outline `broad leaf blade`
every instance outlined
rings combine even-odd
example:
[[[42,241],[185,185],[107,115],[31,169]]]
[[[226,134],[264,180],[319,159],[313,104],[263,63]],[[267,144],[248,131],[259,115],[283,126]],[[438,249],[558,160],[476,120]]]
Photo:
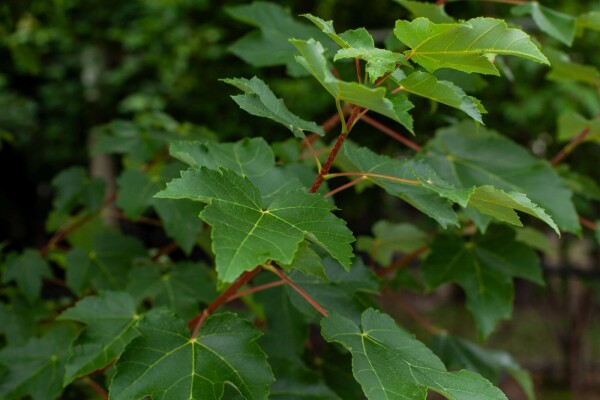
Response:
[[[105,367],[115,360],[124,351],[125,346],[139,334],[135,329],[140,317],[136,312],[134,300],[126,293],[120,292],[103,292],[98,296],[86,297],[71,308],[62,313],[58,318],[62,320],[73,320],[87,324],[85,331],[77,338],[71,349],[64,380],[66,384],[78,378]]]
[[[255,342],[261,333],[250,322],[240,319],[232,314],[220,314],[209,317],[205,322],[197,338],[191,338],[185,322],[166,312],[152,312],[147,315],[139,325],[140,336],[131,342],[117,364],[117,371],[110,385],[110,398],[116,400],[140,399],[146,396],[151,396],[153,400],[186,399],[219,400],[223,396],[225,385],[231,385],[243,398],[256,400],[267,399],[273,377],[265,355]]]
[[[223,79],[224,82],[232,85],[243,91],[246,94],[233,96],[232,99],[244,110],[253,115],[268,118],[283,125],[293,133],[296,138],[304,138],[304,131],[314,132],[320,135],[324,134],[323,129],[314,122],[304,120],[289,111],[282,100],[276,97],[269,87],[263,81],[256,77],[249,80],[243,78]]]
[[[585,130],[587,130],[584,140],[589,141],[600,142],[600,118],[587,119],[581,115],[572,111],[566,111],[559,116],[558,121],[558,130],[557,139],[561,141],[568,141],[579,135]],[[567,148],[567,151],[571,151],[573,148]]]
[[[46,260],[40,256],[39,252],[28,248],[22,255],[16,256],[8,257],[6,263],[6,271],[2,277],[2,281],[6,283],[14,280],[22,293],[29,302],[32,303],[39,298],[42,287],[43,279],[52,276],[50,268]]]
[[[416,340],[409,334],[396,325],[392,318],[370,308],[362,314],[360,325],[349,319],[333,313],[322,321],[322,333],[326,340],[340,343],[353,354],[353,372],[356,379],[362,386],[364,392],[369,400],[404,400],[411,399],[420,400],[425,398],[428,388],[452,400],[472,400],[476,395],[478,399],[507,400],[503,393],[480,375],[466,371],[448,372],[441,361],[424,345]]]
[[[343,221],[331,214],[332,207],[319,195],[306,193],[303,189],[279,194],[266,209],[257,188],[247,179],[227,170],[216,171],[203,168],[184,172],[182,177],[169,183],[166,189],[159,193],[156,197],[171,198],[185,198],[210,203],[201,214],[201,218],[212,226],[213,249],[216,255],[216,264],[220,279],[226,282],[232,282],[244,271],[248,271],[270,259],[286,264],[291,263],[300,243],[305,237],[328,252],[347,268],[353,253],[350,244],[354,239]]]
[[[486,337],[492,332],[501,320],[509,318],[512,312],[512,303],[514,296],[513,277],[519,277],[539,284],[543,283],[538,257],[532,249],[527,246],[515,241],[513,231],[505,227],[497,227],[483,236],[477,236],[474,240],[467,242],[457,236],[441,236],[430,245],[431,252],[424,262],[421,268],[423,278],[428,288],[434,288],[444,283],[453,282],[461,286],[467,295],[467,306],[474,316],[481,336]]]
[[[576,21],[574,17],[563,13],[558,12],[542,5],[536,1],[532,1],[525,4],[518,5],[512,9],[513,14],[519,16],[528,14],[531,15],[535,23],[543,32],[556,39],[568,46],[572,45],[575,36],[576,28]]]
[[[474,72],[486,74],[500,75],[497,69],[487,56],[491,54],[510,55],[524,58],[548,65],[548,60],[531,41],[525,33],[517,29],[509,28],[503,20],[488,18],[478,18],[454,24],[435,24],[425,18],[418,18],[411,22],[400,20],[396,22],[394,33],[399,40],[412,49],[405,53],[407,57],[418,63],[430,72],[443,68],[450,68],[470,73]]]

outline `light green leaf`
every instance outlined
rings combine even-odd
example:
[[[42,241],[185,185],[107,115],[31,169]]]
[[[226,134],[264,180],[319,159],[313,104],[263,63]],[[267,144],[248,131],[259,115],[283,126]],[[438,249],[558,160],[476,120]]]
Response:
[[[464,370],[456,372],[448,372],[443,364],[427,347],[397,325],[390,316],[369,308],[362,314],[360,325],[349,319],[334,313],[322,320],[322,334],[327,341],[340,343],[353,355],[353,372],[356,379],[361,385],[365,394],[369,400],[406,400],[410,399],[421,400],[426,398],[428,389],[436,392],[451,400],[469,400],[473,399],[506,400],[506,396],[501,391],[480,375]]]
[[[559,117],[557,122],[558,128],[557,139],[560,141],[567,141],[572,139],[583,132],[586,128],[588,131],[584,139],[586,141],[600,142],[600,118],[587,119],[578,113],[571,111],[564,111]],[[572,148],[565,149],[569,152]]]
[[[300,22],[293,18],[287,9],[278,4],[267,2],[257,1],[250,4],[226,8],[227,13],[237,20],[258,28],[260,31],[253,31],[234,43],[229,50],[246,62],[256,67],[263,67],[285,65],[288,74],[295,77],[307,75],[305,70],[294,61],[295,49],[289,42],[288,38],[306,39],[313,38],[329,45],[330,41],[327,36],[311,25]]]
[[[571,199],[572,193],[553,169],[547,162],[536,159],[524,148],[492,131],[468,122],[462,122],[451,127],[438,130],[435,137],[427,146],[428,152],[423,155],[426,160],[444,180],[460,188],[489,185],[507,192],[519,192],[525,194],[530,200],[547,213],[561,230],[576,233],[580,231],[577,214]]]
[[[483,123],[481,116],[482,110],[478,101],[472,97],[467,95],[462,89],[451,82],[439,80],[433,75],[422,71],[416,71],[400,81],[399,84],[402,85],[404,91],[436,101],[461,110],[479,123]]]
[[[430,245],[431,252],[422,264],[421,271],[425,283],[431,289],[448,282],[454,282],[462,287],[467,296],[467,307],[475,318],[481,337],[487,337],[501,320],[509,318],[512,312],[512,303],[514,296],[513,277],[519,277],[540,284],[544,284],[537,255],[532,249],[514,239],[514,231],[506,227],[497,226],[484,235],[477,236],[471,241],[464,241],[462,237],[442,235]]]
[[[75,330],[66,325],[59,325],[46,334],[41,338],[32,338],[22,345],[5,347],[0,352],[0,366],[5,366],[7,371],[0,381],[0,397],[4,399],[12,399],[30,396],[34,400],[53,400],[59,397],[63,389],[63,378],[65,371],[65,365],[67,357],[67,350],[75,337]]]
[[[439,6],[435,4],[421,1],[401,0],[393,0],[408,9],[415,18],[422,17],[428,18],[430,20],[435,23],[450,23],[455,22],[453,18],[447,15],[445,11],[444,4]]]
[[[177,199],[182,197],[209,204],[201,214],[201,218],[212,226],[213,249],[216,256],[216,268],[221,280],[232,283],[242,272],[250,270],[270,259],[285,264],[291,264],[300,243],[305,238],[324,249],[341,262],[345,268],[349,268],[352,251],[350,244],[354,239],[344,222],[331,213],[332,207],[320,195],[307,193],[303,190],[297,190],[280,194],[265,209],[258,190],[247,178],[243,178],[229,170],[217,171],[204,168],[182,172],[182,178],[171,181],[163,191],[158,193],[156,197]]]
[[[314,122],[304,120],[289,111],[282,100],[277,98],[265,82],[256,77],[249,80],[243,78],[223,79],[224,82],[232,85],[243,91],[246,94],[233,96],[232,99],[244,110],[253,115],[268,118],[283,125],[291,131],[296,138],[304,138],[304,131],[314,132],[320,135],[324,134],[323,129]]]
[[[31,249],[26,249],[24,253],[18,256],[14,255],[7,257],[6,264],[6,270],[2,277],[2,282],[7,283],[11,281],[15,281],[20,291],[30,303],[34,303],[35,300],[39,298],[44,278],[48,278],[52,276],[50,268],[46,260],[41,257],[38,251]]]
[[[478,18],[454,24],[435,24],[425,18],[417,18],[411,22],[400,20],[396,22],[394,33],[399,40],[407,45],[412,50],[405,52],[406,57],[418,63],[431,72],[441,68],[449,68],[471,73],[473,72],[485,74],[499,75],[498,70],[488,57],[492,55],[512,55],[532,60],[544,64],[548,64],[548,60],[531,41],[525,33],[517,29],[509,28],[503,20],[488,18]]]
[[[346,82],[337,79],[328,68],[323,46],[317,41],[311,39],[307,41],[301,40],[291,40],[291,43],[297,48],[301,55],[296,56],[296,60],[311,73],[332,96],[338,101],[343,101],[366,108],[380,114],[399,122],[412,132],[412,126],[407,126],[407,113],[401,109],[396,108],[393,102],[386,98],[386,89],[381,87],[375,88],[369,88],[355,82]]]
[[[215,279],[211,276],[207,267],[201,263],[181,262],[163,269],[158,265],[144,265],[134,269],[130,272],[128,285],[126,289],[134,298],[137,303],[149,299],[154,308],[165,307],[186,320],[192,319],[200,310],[200,304],[208,304],[216,298],[218,294],[215,289],[216,284]]]
[[[552,244],[548,237],[543,232],[531,227],[524,227],[524,228],[516,230],[516,240],[527,245],[532,248],[540,251],[547,256],[552,256],[556,252],[553,248]]]
[[[371,258],[377,261],[378,265],[385,266],[389,265],[392,261],[394,254],[399,253],[410,253],[425,245],[427,241],[427,234],[412,224],[404,223],[397,223],[397,224],[382,220],[377,222],[373,227],[373,231],[374,237],[364,236],[358,237],[356,246],[358,250],[369,253]]]
[[[255,342],[261,333],[252,323],[241,319],[232,314],[219,314],[209,317],[203,324],[197,338],[191,338],[185,322],[166,312],[150,312],[138,326],[140,336],[130,343],[116,365],[116,371],[110,386],[110,398],[114,400],[140,399],[150,395],[153,400],[184,399],[218,400],[222,398],[227,384],[244,398],[258,400],[268,398],[270,384],[274,380],[265,355]]]
[[[600,11],[591,11],[581,15],[576,19],[576,23],[577,27],[585,28],[596,31],[600,31]]]
[[[289,265],[281,265],[283,269],[288,271],[295,269],[306,275],[312,275],[320,277],[327,278],[321,262],[321,258],[310,246],[308,242],[302,242],[299,247],[294,257],[293,262]]]
[[[444,362],[448,369],[464,368],[480,374],[487,379],[494,383],[499,382],[501,372],[506,372],[511,375],[520,385],[527,395],[528,400],[534,400],[535,398],[532,379],[528,371],[524,370],[512,356],[504,351],[487,349],[465,339],[448,335],[435,335],[430,347]]]
[[[86,328],[73,344],[70,350],[70,356],[66,368],[64,381],[65,385],[80,377],[87,375],[94,371],[104,368],[118,358],[124,350],[126,345],[139,334],[135,329],[140,317],[136,312],[135,302],[127,293],[119,292],[103,292],[99,295],[87,297],[81,300],[73,307],[68,309],[59,316],[58,320],[72,320],[87,324]]]
[[[527,3],[516,6],[512,8],[512,13],[518,16],[531,15],[535,23],[541,31],[558,40],[568,46],[572,45],[575,36],[576,28],[576,21],[574,17],[563,13],[558,12],[542,5],[536,1],[532,1]]]

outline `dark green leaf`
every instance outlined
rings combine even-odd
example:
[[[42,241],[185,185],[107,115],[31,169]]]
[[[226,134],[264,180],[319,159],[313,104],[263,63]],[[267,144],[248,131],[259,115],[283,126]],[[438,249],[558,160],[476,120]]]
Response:
[[[306,39],[313,38],[322,42],[330,42],[326,36],[313,26],[298,21],[290,16],[289,11],[280,5],[268,2],[257,1],[250,4],[226,8],[227,12],[234,18],[259,29],[248,34],[233,44],[230,49],[234,54],[255,67],[261,67],[285,65],[289,75],[298,77],[306,75],[306,71],[296,63],[294,58],[295,52],[294,47],[288,42],[289,38]]]
[[[332,206],[318,195],[299,190],[284,193],[276,197],[265,210],[258,189],[248,180],[228,170],[217,171],[203,168],[183,172],[182,177],[169,183],[166,189],[159,193],[157,197],[178,199],[183,198],[209,203],[201,214],[201,218],[212,226],[213,249],[216,255],[216,266],[220,279],[226,282],[233,282],[242,272],[251,270],[270,259],[285,264],[291,263],[300,243],[305,237],[328,252],[342,263],[344,267],[348,268],[352,254],[352,249],[350,244],[354,239],[344,222],[331,214]]]
[[[330,388],[328,388],[324,383],[317,373],[310,370],[298,361],[293,361],[285,359],[274,359],[270,358],[270,362],[273,368],[275,374],[276,380],[271,389],[269,399],[274,400],[341,400]]]
[[[268,118],[283,125],[293,133],[295,137],[302,138],[305,136],[304,131],[314,132],[320,135],[324,134],[323,129],[314,122],[304,120],[289,111],[282,100],[276,97],[269,87],[260,78],[254,77],[250,80],[242,78],[223,79],[224,82],[232,85],[243,91],[246,94],[233,96],[232,99],[244,110],[253,115]]]
[[[498,70],[488,58],[491,54],[518,56],[541,63],[548,64],[548,60],[531,41],[525,33],[517,29],[509,28],[503,20],[488,18],[477,18],[454,24],[436,24],[425,18],[418,18],[410,22],[400,20],[396,22],[394,33],[399,40],[412,49],[406,52],[406,58],[417,62],[430,72],[443,68],[450,68],[470,73],[474,72],[486,74],[499,75]]]
[[[185,200],[179,201],[175,201],[168,199],[152,199],[153,205],[158,215],[163,223],[163,227],[167,235],[175,240],[185,254],[190,254],[198,238],[204,227],[203,222],[199,219],[199,214],[204,206],[195,202]]]
[[[410,399],[421,400],[426,398],[428,388],[452,400],[490,399],[507,400],[501,391],[480,375],[464,370],[449,373],[442,362],[424,345],[398,326],[391,317],[370,308],[362,314],[360,325],[349,319],[334,313],[322,320],[322,334],[327,341],[340,343],[353,355],[353,372],[356,379],[362,386],[364,392],[369,400],[405,400]]]
[[[15,281],[21,292],[30,303],[32,303],[39,298],[42,286],[43,278],[47,278],[52,276],[48,263],[40,256],[38,251],[31,249],[27,249],[23,254],[18,256],[14,255],[8,257],[6,261],[6,271],[1,279],[4,283]]]
[[[137,313],[134,301],[127,293],[119,292],[103,292],[99,295],[87,297],[80,301],[73,307],[68,309],[60,315],[57,319],[77,321],[86,324],[86,328],[74,343],[71,349],[64,380],[65,385],[80,377],[87,375],[94,371],[105,367],[119,357],[124,350],[126,345],[139,334],[135,329],[140,317]]]
[[[444,8],[444,5],[436,5],[436,4],[419,1],[403,0],[393,0],[400,4],[410,11],[414,18],[423,17],[427,18],[435,23],[450,23],[455,22],[453,18],[447,15]]]
[[[71,167],[58,174],[52,181],[52,185],[56,192],[53,202],[54,208],[61,211],[68,212],[72,210],[75,205],[77,205],[85,187],[86,171],[81,167]]]
[[[126,216],[131,219],[135,219],[142,215],[152,203],[152,197],[158,190],[158,186],[156,182],[152,180],[148,174],[139,170],[126,170],[120,176],[117,181],[119,190],[116,203],[123,211]]]
[[[23,345],[6,347],[0,351],[0,365],[4,365],[7,369],[6,375],[2,376],[0,383],[0,396],[4,399],[12,399],[29,396],[34,400],[52,400],[58,398],[63,389],[63,378],[65,371],[65,365],[67,357],[67,349],[75,337],[75,330],[67,325],[59,325],[53,329],[41,338],[32,338]]]
[[[516,16],[531,15],[535,23],[541,31],[558,40],[568,46],[572,45],[575,36],[576,26],[576,22],[575,18],[569,15],[555,11],[540,4],[535,0],[530,2],[513,7],[512,12]]]
[[[344,101],[368,109],[386,116],[404,125],[408,130],[412,132],[412,126],[407,122],[409,117],[405,110],[405,106],[400,108],[395,106],[391,100],[386,97],[386,89],[381,87],[375,88],[370,88],[355,82],[347,82],[339,80],[334,76],[327,65],[327,61],[324,55],[324,49],[322,44],[312,39],[307,41],[301,40],[291,40],[291,43],[295,45],[301,55],[296,57],[296,60],[312,74],[327,91],[338,101]]]
[[[153,400],[185,399],[218,400],[222,398],[225,386],[230,385],[245,399],[267,399],[270,385],[274,380],[265,355],[255,342],[261,333],[250,322],[240,319],[232,314],[219,314],[209,317],[204,323],[197,338],[191,338],[185,322],[166,312],[150,312],[138,326],[140,336],[130,343],[117,363],[116,372],[110,386],[110,398],[114,400],[140,399],[146,396],[151,396]]]
[[[462,237],[442,235],[430,245],[431,252],[424,261],[421,270],[425,284],[431,289],[448,282],[454,282],[461,286],[466,294],[468,308],[474,316],[481,336],[486,337],[492,332],[500,321],[511,317],[514,294],[513,278],[517,277],[529,280],[538,284],[544,284],[537,255],[531,248],[514,240],[514,231],[506,227],[495,227],[483,236],[477,236],[471,241],[465,241]]]
[[[576,233],[580,231],[577,214],[571,200],[572,193],[548,163],[535,158],[524,148],[492,131],[468,122],[464,122],[454,126],[438,130],[435,137],[427,146],[428,153],[424,157],[427,161],[443,179],[459,188],[488,185],[507,192],[519,192],[524,194],[534,203],[547,213],[561,230]]]
[[[321,257],[311,248],[309,243],[305,242],[302,242],[297,251],[291,264],[287,265],[282,265],[282,268],[288,271],[294,269],[299,271],[306,275],[312,275],[324,278],[326,279],[326,275],[321,261]]]
[[[585,83],[595,88],[600,86],[600,72],[595,66],[580,64],[572,61],[568,54],[559,51],[552,48],[545,48],[544,51],[551,63],[551,68],[546,77],[551,81],[560,82],[580,82]]]
[[[513,357],[505,351],[486,349],[474,343],[461,338],[447,335],[435,335],[430,347],[444,362],[448,369],[464,368],[480,374],[487,379],[493,382],[499,382],[501,372],[506,372],[512,375],[526,393],[529,400],[534,400],[533,382],[529,373],[521,367]]]

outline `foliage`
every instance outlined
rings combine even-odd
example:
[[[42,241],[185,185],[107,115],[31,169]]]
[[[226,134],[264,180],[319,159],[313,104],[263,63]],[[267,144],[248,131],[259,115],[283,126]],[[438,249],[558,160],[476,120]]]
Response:
[[[419,341],[388,314],[381,298],[400,287],[425,294],[452,282],[463,291],[481,343],[512,315],[516,278],[545,286],[537,250],[549,251],[545,237],[600,236],[593,211],[600,190],[588,171],[560,164],[579,146],[598,141],[600,101],[594,98],[600,85],[597,67],[569,59],[567,48],[600,29],[596,11],[581,10],[578,18],[533,2],[512,7],[511,13],[524,19],[453,15],[444,5],[401,0],[394,5],[412,15],[385,26],[386,39],[363,27],[337,32],[333,21],[264,1],[224,8],[230,17],[255,29],[230,45],[229,51],[255,68],[248,78],[220,76],[219,91],[238,89],[223,113],[214,104],[200,107],[203,115],[217,117],[211,128],[179,122],[165,112],[185,108],[199,73],[195,62],[206,63],[224,53],[211,37],[224,28],[208,23],[199,28],[182,17],[207,9],[207,2],[147,0],[141,18],[133,6],[93,16],[110,23],[108,44],[80,24],[65,24],[63,18],[83,10],[77,2],[53,12],[41,1],[27,11],[17,6],[0,6],[16,75],[67,75],[62,64],[46,69],[43,61],[52,45],[66,51],[81,44],[78,35],[67,41],[66,32],[84,33],[99,41],[82,58],[87,105],[114,107],[109,97],[95,97],[112,82],[129,84],[114,97],[127,118],[93,119],[93,155],[107,154],[121,161],[115,189],[79,166],[67,168],[52,178],[53,201],[46,225],[51,239],[39,248],[1,244],[0,399],[55,399],[64,393],[119,399],[362,399],[425,399],[431,390],[448,399],[507,399],[497,385],[507,372],[531,400],[535,395],[530,375],[510,355],[444,332],[410,310],[428,334]],[[588,102],[575,102],[558,117],[555,140],[566,144],[550,162],[535,155],[500,121],[511,111],[488,99],[512,80],[516,91],[528,86],[530,76],[546,74],[548,90],[590,93]],[[323,125],[294,108],[297,89],[306,103],[328,101],[324,111],[334,113]],[[10,117],[11,109],[0,117],[0,138],[19,141],[32,127]],[[35,107],[0,84],[0,100],[10,97],[25,116]],[[235,104],[252,116],[235,137]],[[357,227],[357,214],[368,208],[372,236]],[[514,24],[529,18],[541,32],[537,39]],[[125,67],[114,70],[103,64],[112,47]],[[378,130],[417,152],[398,151]],[[207,103],[216,78],[196,103]],[[268,120],[253,130],[254,116]],[[137,31],[131,18],[148,29]],[[394,213],[385,207],[386,202],[398,206]],[[418,272],[407,266],[418,259]],[[151,74],[141,65],[151,63]],[[152,43],[164,31],[167,37]]]

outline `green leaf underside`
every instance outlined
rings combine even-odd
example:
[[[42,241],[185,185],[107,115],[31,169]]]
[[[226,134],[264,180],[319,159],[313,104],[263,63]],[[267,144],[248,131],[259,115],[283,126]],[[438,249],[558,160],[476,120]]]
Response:
[[[199,170],[184,171],[181,178],[172,181],[156,197],[171,198],[185,198],[209,203],[201,214],[202,219],[212,226],[213,249],[216,256],[216,268],[220,279],[226,282],[233,282],[242,272],[250,270],[270,259],[285,264],[290,264],[302,240],[306,238],[328,252],[346,268],[350,265],[352,250],[350,244],[354,239],[344,222],[331,213],[332,207],[320,195],[307,193],[303,190],[295,190],[281,194],[265,209],[258,189],[248,180],[228,170],[215,171],[203,167]]]
[[[334,61],[346,58],[357,58],[366,61],[366,71],[371,82],[373,83],[379,78],[396,69],[397,65],[406,64],[405,58],[402,54],[393,52],[385,49],[380,49],[375,47],[373,38],[367,30],[362,28],[347,31],[341,34],[336,34],[332,21],[325,21],[310,14],[304,14],[303,16],[311,21],[333,40],[342,48],[338,51],[334,57]]]
[[[314,122],[304,120],[289,111],[282,100],[276,97],[267,84],[256,76],[249,80],[244,78],[223,79],[224,82],[232,85],[243,91],[246,94],[233,96],[232,99],[244,110],[253,115],[268,118],[283,125],[293,133],[296,138],[304,138],[304,131],[314,132],[320,135],[324,134],[323,129]]]
[[[240,319],[232,314],[219,314],[211,316],[205,321],[197,338],[192,339],[184,321],[165,311],[152,311],[138,325],[140,336],[130,343],[117,363],[116,372],[110,386],[110,398],[114,400],[124,400],[141,399],[149,395],[154,400],[179,399],[210,400],[218,400],[222,398],[226,384],[235,389],[243,398],[256,400],[267,399],[273,377],[265,355],[255,342],[261,333],[250,322]]]
[[[456,283],[462,287],[467,296],[467,307],[475,318],[481,337],[487,337],[501,320],[509,318],[512,312],[512,303],[514,296],[513,278],[517,277],[529,280],[538,284],[544,284],[537,256],[532,249],[514,240],[514,231],[506,227],[495,227],[484,236],[477,236],[472,242],[465,242],[462,238],[455,236],[441,236],[430,245],[431,252],[422,264],[421,271],[425,283],[431,289],[448,282]]]
[[[541,219],[559,233],[557,226],[549,215],[542,209],[530,201],[526,195],[517,191],[506,192],[488,185],[477,187],[464,188],[456,187],[440,178],[432,168],[424,163],[412,160],[402,161],[376,154],[365,148],[357,148],[349,143],[345,147],[345,154],[352,163],[361,171],[381,174],[398,178],[417,180],[419,183],[411,183],[399,182],[384,178],[372,177],[366,177],[383,188],[390,194],[400,197],[436,220],[444,227],[449,223],[457,224],[455,215],[446,199],[458,204],[462,207],[471,207],[484,214],[514,225],[523,226],[515,210],[521,211]]]
[[[33,249],[29,249],[19,256],[8,257],[6,263],[6,271],[2,277],[2,281],[6,283],[14,280],[22,293],[29,302],[32,303],[39,298],[42,287],[43,278],[47,278],[52,276],[50,268],[46,260],[40,256],[39,252]]]
[[[495,132],[475,125],[469,122],[463,122],[450,127],[438,130],[434,139],[427,144],[428,151],[423,157],[444,180],[460,188],[489,185],[508,193],[517,192],[526,194],[529,199],[549,215],[561,231],[580,233],[578,217],[571,199],[572,195],[571,191],[548,163],[534,158],[527,150]]]
[[[104,368],[120,356],[128,343],[139,334],[135,329],[139,318],[136,313],[134,300],[127,293],[119,292],[103,292],[99,295],[88,297],[81,300],[73,307],[65,311],[58,318],[62,320],[72,320],[87,324],[86,328],[72,346],[69,359],[66,367],[65,384],[69,383],[75,379],[89,374],[94,371]]]
[[[451,369],[460,368],[464,368],[480,374],[484,377],[492,382],[498,382],[501,373],[506,372],[511,375],[519,384],[526,394],[529,400],[534,400],[535,398],[532,379],[528,371],[523,369],[511,355],[505,351],[488,349],[482,347],[474,343],[461,338],[448,335],[435,335],[430,347],[444,362],[447,368]]]
[[[338,80],[332,73],[327,65],[327,61],[324,55],[324,49],[322,44],[312,39],[307,41],[301,40],[290,40],[301,54],[295,59],[311,73],[328,92],[338,101],[344,101],[373,111],[379,113],[400,123],[412,132],[412,119],[406,111],[406,101],[402,108],[395,107],[394,102],[386,97],[386,89],[382,87],[374,88],[369,88],[355,82],[349,82]]]
[[[408,9],[415,18],[422,17],[428,18],[430,20],[435,23],[451,23],[455,20],[445,12],[444,5],[439,6],[435,4],[418,1],[404,0],[393,0]]]
[[[399,253],[409,253],[414,251],[425,245],[427,241],[427,234],[412,224],[404,223],[395,224],[387,221],[379,221],[373,227],[373,231],[374,237],[362,236],[357,239],[357,249],[369,253],[371,257],[377,261],[380,266],[388,266],[392,261],[394,254]]]
[[[589,141],[600,142],[600,118],[587,119],[579,114],[572,111],[568,111],[561,114],[558,119],[558,140],[565,141],[572,139],[581,133],[584,129],[588,129],[588,132],[584,140]]]
[[[288,40],[291,37],[299,39],[306,39],[313,38],[329,45],[330,41],[327,36],[313,26],[298,21],[291,17],[289,10],[275,3],[257,1],[250,4],[226,8],[228,14],[240,21],[258,28],[259,30],[250,33],[234,43],[229,50],[246,62],[256,67],[263,67],[285,65],[289,75],[297,77],[306,75],[306,70],[297,64],[294,58],[295,50]]]
[[[58,398],[63,389],[63,380],[67,355],[67,350],[75,336],[75,332],[70,326],[60,325],[53,329],[41,338],[31,338],[24,345],[6,347],[0,351],[0,366],[7,366],[7,372],[0,380],[0,398],[7,399],[21,398],[29,395],[34,400],[45,400]]]
[[[438,102],[461,110],[479,123],[483,123],[481,116],[482,111],[479,108],[479,103],[470,96],[467,95],[461,88],[449,81],[438,80],[434,75],[422,71],[418,71],[411,74],[398,83],[402,86],[404,91],[433,100]]]
[[[401,20],[396,22],[394,33],[399,40],[412,49],[405,53],[407,57],[418,63],[430,72],[443,68],[456,69],[465,72],[499,75],[498,70],[487,56],[495,54],[517,56],[548,65],[548,61],[525,33],[517,29],[509,28],[503,20],[488,18],[477,18],[454,24],[436,24],[425,18],[418,18],[410,22]]]
[[[448,399],[455,400],[490,399],[506,400],[505,395],[488,381],[479,375],[468,371],[448,372],[442,362],[424,345],[398,326],[390,316],[370,308],[362,314],[360,326],[353,321],[334,313],[322,320],[322,334],[327,341],[340,343],[353,354],[353,372],[356,379],[361,385],[365,394],[369,400],[425,400],[428,389],[439,393]]]
[[[556,39],[568,46],[572,46],[576,31],[576,21],[574,17],[551,9],[540,4],[536,1],[530,2],[513,7],[512,12],[515,15],[520,16],[528,14],[531,15],[535,23],[543,32]]]

